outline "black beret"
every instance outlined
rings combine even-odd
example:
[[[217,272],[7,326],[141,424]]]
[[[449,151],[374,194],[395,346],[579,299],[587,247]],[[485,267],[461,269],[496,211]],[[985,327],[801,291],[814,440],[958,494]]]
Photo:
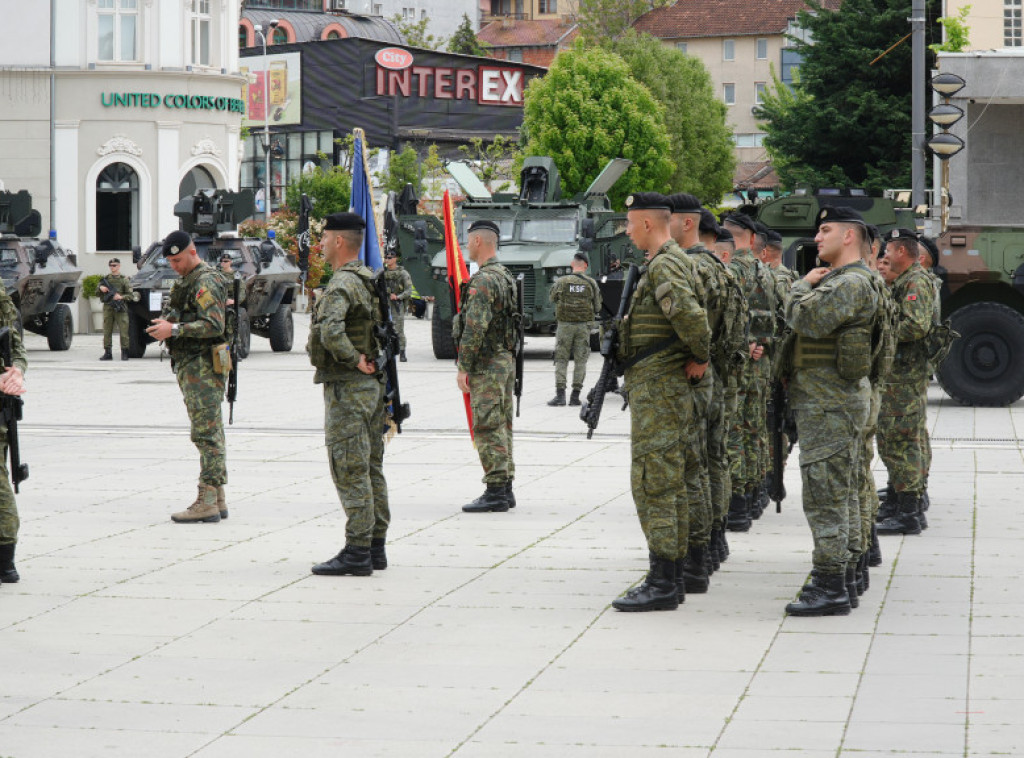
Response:
[[[757,230],[754,220],[747,215],[742,213],[732,213],[724,219],[724,223],[728,223],[747,230],[751,232],[756,232]]]
[[[697,197],[688,193],[675,193],[667,197],[672,207],[671,209],[673,213],[694,213],[699,215],[703,210]]]
[[[884,238],[886,241],[907,240],[911,240],[916,242],[918,240],[918,236],[916,232],[905,228],[898,228],[887,231]]]
[[[108,264],[120,264],[120,260],[119,259],[115,257],[116,258],[111,258],[108,262]]]
[[[363,231],[366,227],[366,222],[360,215],[350,212],[337,212],[339,213],[330,214],[325,217],[324,231],[332,230],[335,231]]]
[[[717,234],[716,242],[734,242],[734,238],[731,232],[723,227],[720,227]]]
[[[177,230],[167,235],[164,240],[162,246],[162,255],[165,257],[171,255],[175,255],[187,249],[192,243],[192,238],[185,231]]]
[[[866,227],[867,225],[863,217],[859,212],[848,206],[828,206],[821,209],[817,218],[817,225],[819,226],[826,222],[853,223]]]
[[[701,217],[699,225],[699,233],[713,233],[717,234],[719,230],[719,226],[717,220],[712,212],[705,208],[701,208]]]
[[[640,192],[629,195],[626,199],[625,203],[627,210],[663,210],[672,211],[672,204],[666,196],[660,193],[654,192]]]
[[[576,252],[573,257],[576,261],[581,262],[589,266],[589,258],[585,253],[581,252]]]
[[[755,232],[761,236],[766,238],[770,230],[766,225],[759,221],[755,220],[754,223],[755,228]]]
[[[939,253],[937,245],[933,239],[923,234],[918,237],[919,242],[928,250],[931,255],[933,263],[937,263],[938,259],[938,253]]]
[[[500,228],[495,222],[483,219],[480,219],[473,222],[468,229],[468,233],[479,231],[489,231],[500,237]]]
[[[219,259],[222,263],[224,261],[228,261],[232,260],[231,254],[227,252],[223,252],[220,257]]]
[[[766,235],[766,244],[772,246],[781,247],[783,242],[781,234],[776,231],[769,229]]]

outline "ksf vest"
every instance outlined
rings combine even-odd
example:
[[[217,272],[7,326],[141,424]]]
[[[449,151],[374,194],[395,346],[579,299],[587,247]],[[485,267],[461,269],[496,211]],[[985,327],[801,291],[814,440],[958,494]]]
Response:
[[[596,283],[589,278],[577,273],[569,273],[558,280],[559,294],[556,306],[556,319],[561,322],[571,322],[576,323],[593,321],[595,315],[593,306]]]

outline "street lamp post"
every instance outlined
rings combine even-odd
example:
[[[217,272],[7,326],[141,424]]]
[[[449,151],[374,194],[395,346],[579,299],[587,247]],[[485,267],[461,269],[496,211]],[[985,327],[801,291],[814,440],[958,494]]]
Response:
[[[262,95],[264,107],[264,124],[262,145],[265,153],[264,198],[264,213],[265,221],[269,223],[271,200],[271,184],[269,122],[269,65],[267,55],[267,38],[263,31],[262,25],[254,24],[254,31],[261,39],[263,55],[263,86]],[[280,24],[276,18],[268,22],[271,33]]]
[[[964,141],[955,135],[949,133],[948,129],[962,119],[964,115],[963,110],[949,103],[950,98],[964,88],[966,82],[960,77],[951,73],[940,73],[930,78],[930,87],[943,98],[943,103],[936,106],[928,113],[928,119],[941,130],[925,143],[941,164],[940,233],[944,233],[948,228],[949,208],[949,159],[961,151],[965,145]]]

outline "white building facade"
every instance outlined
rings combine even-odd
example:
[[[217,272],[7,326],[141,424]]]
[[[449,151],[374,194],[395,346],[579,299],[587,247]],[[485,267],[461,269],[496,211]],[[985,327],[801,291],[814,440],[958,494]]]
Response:
[[[55,229],[62,244],[78,252],[79,265],[88,273],[105,272],[108,258],[129,256],[134,246],[145,247],[178,227],[173,204],[199,187],[237,189],[243,80],[238,71],[239,0],[0,0],[0,18],[18,18],[18,29],[0,49],[0,179],[8,190],[29,190],[46,227]]]

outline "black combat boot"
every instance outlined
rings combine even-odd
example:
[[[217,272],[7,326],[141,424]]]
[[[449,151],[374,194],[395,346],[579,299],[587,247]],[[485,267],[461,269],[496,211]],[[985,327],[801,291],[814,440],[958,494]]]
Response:
[[[388,564],[385,548],[385,538],[372,538],[370,548],[370,558],[373,570],[382,570],[386,569]]]
[[[927,489],[925,489],[921,496],[921,510],[925,511],[929,510],[930,506],[930,498]]]
[[[568,405],[573,406],[581,406],[580,393],[581,389],[572,389],[569,400]]]
[[[859,594],[857,590],[856,572],[854,563],[847,563],[845,571],[845,577],[844,581],[847,594],[849,598],[849,603],[852,610],[859,606]]]
[[[877,533],[881,535],[897,534],[910,535],[920,534],[922,530],[918,517],[920,505],[918,496],[904,492],[897,495],[897,511],[895,515],[877,524]]]
[[[747,497],[744,493],[738,493],[734,492],[731,498],[730,503],[727,521],[727,530],[737,532],[746,532],[750,530],[752,522],[749,513],[749,505]]]
[[[509,510],[510,506],[506,483],[500,484],[489,484],[482,495],[470,503],[462,507],[463,512],[504,512]]]
[[[106,361],[113,360],[112,353],[112,348],[104,348],[104,352],[100,359],[102,361]]]
[[[21,579],[15,567],[14,560],[16,543],[0,544],[0,583],[16,583]]]
[[[721,527],[715,526],[712,530],[708,553],[708,555],[711,565],[709,574],[719,570],[724,559],[721,543]]]
[[[708,592],[710,580],[707,568],[707,546],[691,545],[686,557],[678,561],[678,567],[682,573],[678,580],[683,582],[687,593],[702,594]]]
[[[129,351],[126,349],[122,349],[121,352],[121,360],[124,361],[128,361],[130,356],[129,355]]]
[[[868,553],[867,565],[871,567],[876,567],[881,565],[882,561],[882,555],[878,538],[877,525],[873,523],[871,533],[871,541]]]
[[[848,615],[851,610],[850,598],[845,587],[844,573],[830,574],[812,573],[812,581],[802,589],[798,600],[787,605],[785,609],[786,614],[794,616],[809,616]]]
[[[403,348],[400,352],[399,358],[400,362],[407,362],[407,358],[406,353],[404,349]]]
[[[881,522],[895,515],[897,510],[898,496],[890,483],[885,489],[879,491],[879,497],[880,505],[876,517],[876,522]]]
[[[774,489],[775,481],[774,472],[770,471],[766,474],[765,481],[765,486],[766,492],[772,492]],[[786,489],[785,489],[784,481],[779,484],[781,500],[786,499]]]
[[[865,553],[860,556],[857,566],[857,589],[858,595],[862,595],[869,589],[870,585],[868,558],[868,554]]]
[[[676,560],[652,556],[650,571],[643,582],[638,586],[627,591],[625,595],[613,601],[612,606],[617,610],[631,612],[661,610],[676,610],[679,605],[679,592],[676,582]]]
[[[925,512],[927,508],[925,504],[925,496],[923,495],[918,498],[918,506],[917,515],[919,524],[922,531],[926,530],[928,527],[928,521]]]
[[[730,549],[727,540],[727,517],[723,518],[719,533],[720,535],[720,541],[719,550],[722,563],[726,562],[730,554]]]
[[[346,545],[335,557],[327,561],[313,566],[312,573],[318,575],[341,576],[341,575],[366,576],[372,575],[373,569],[370,551],[370,547],[362,546]]]
[[[556,394],[552,399],[548,401],[547,405],[554,407],[559,406],[566,406],[566,397],[564,388],[556,388]]]
[[[765,484],[763,483],[750,490],[750,496],[752,504],[751,513],[751,517],[754,521],[760,518],[767,507],[769,500],[768,492]]]
[[[506,481],[505,486],[505,490],[508,501],[509,508],[516,508],[516,499],[513,490],[513,480],[511,478]]]

